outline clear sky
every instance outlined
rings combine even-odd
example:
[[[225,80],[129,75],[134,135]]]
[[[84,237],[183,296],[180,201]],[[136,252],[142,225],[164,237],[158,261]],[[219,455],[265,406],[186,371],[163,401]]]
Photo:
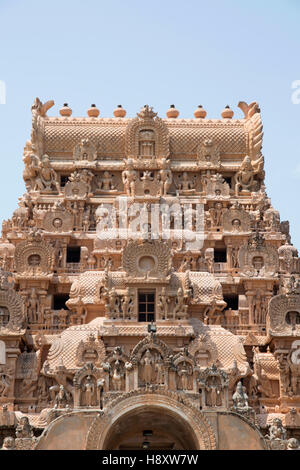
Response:
[[[0,0],[0,80],[6,83],[6,104],[0,104],[0,223],[11,215],[24,191],[22,154],[26,139],[30,138],[31,124],[31,104],[37,95],[43,102],[53,98],[56,103],[48,115],[56,115],[63,102],[69,102],[75,116],[85,116],[90,103],[96,103],[103,117],[110,117],[117,104],[121,103],[131,117],[147,102],[163,117],[171,102],[179,109],[181,117],[192,117],[196,105],[203,104],[210,118],[219,117],[222,109],[228,104],[234,109],[236,117],[243,117],[236,104],[241,100],[249,102],[255,100],[260,103],[264,125],[264,148],[267,192],[275,208],[280,211],[281,220],[289,220],[293,242],[300,250],[300,222],[298,205],[300,192],[300,104],[292,103],[292,83],[300,79],[300,0],[294,0],[83,0],[53,0],[49,2],[38,0]]]

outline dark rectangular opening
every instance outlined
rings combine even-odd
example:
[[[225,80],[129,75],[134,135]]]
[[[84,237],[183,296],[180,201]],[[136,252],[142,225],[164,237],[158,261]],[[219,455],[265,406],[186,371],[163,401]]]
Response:
[[[155,292],[149,292],[139,292],[138,297],[138,321],[141,322],[150,322],[154,321],[155,317]]]
[[[231,295],[224,295],[224,300],[227,304],[226,310],[227,309],[238,310],[239,304],[238,306],[239,302],[238,295],[233,294]]]
[[[67,248],[67,263],[80,263],[80,254],[81,248],[76,246],[70,246],[68,247]]]
[[[69,300],[69,295],[65,294],[55,294],[53,297],[53,310],[59,310],[63,309],[67,310],[67,306],[65,304],[66,301]]]
[[[230,177],[224,177],[225,182],[229,185],[230,189],[232,186],[232,178]]]
[[[60,185],[62,188],[65,187],[66,183],[68,182],[69,176],[70,175],[61,175],[60,178]]]
[[[227,260],[227,252],[226,248],[222,248],[220,249],[216,248],[218,249],[214,249],[214,261],[217,263],[225,263]]]

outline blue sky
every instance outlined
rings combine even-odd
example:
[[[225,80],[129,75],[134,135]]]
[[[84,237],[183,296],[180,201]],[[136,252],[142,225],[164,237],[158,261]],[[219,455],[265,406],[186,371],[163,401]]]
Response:
[[[171,102],[176,104],[181,117],[192,117],[196,105],[203,104],[210,118],[218,118],[225,105],[230,104],[238,118],[243,115],[236,105],[240,100],[249,101],[256,100],[260,103],[264,125],[264,148],[267,192],[275,208],[281,212],[281,220],[289,220],[293,242],[300,250],[300,220],[298,216],[298,205],[300,190],[300,104],[292,104],[292,83],[300,78],[300,35],[299,28],[300,0],[197,0],[153,0],[149,1],[135,0],[64,0],[47,2],[34,0],[0,0],[0,80],[6,83],[6,104],[0,104],[0,155],[1,161],[0,184],[0,223],[11,215],[25,189],[22,178],[23,165],[22,156],[25,141],[30,138],[31,122],[30,106],[37,95],[43,101],[54,99],[56,104],[48,115],[56,115],[63,102],[69,102],[75,116],[85,116],[90,103],[96,103],[104,117],[112,116],[113,109],[120,103],[125,107],[129,116],[133,116],[147,102],[163,117]]]

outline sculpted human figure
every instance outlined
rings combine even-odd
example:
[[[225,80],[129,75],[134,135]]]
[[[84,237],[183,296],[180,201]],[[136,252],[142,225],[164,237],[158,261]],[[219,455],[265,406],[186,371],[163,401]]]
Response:
[[[273,440],[286,440],[287,434],[287,432],[285,428],[283,427],[281,419],[277,418],[276,417],[273,421],[273,423],[270,427],[269,430],[269,434],[267,437],[268,439]]]
[[[14,450],[15,448],[15,439],[12,437],[5,437],[3,441],[3,445],[1,449],[2,450]]]
[[[137,177],[137,173],[134,169],[133,161],[130,158],[127,162],[127,169],[122,172],[122,180],[124,185],[124,189],[126,194],[131,197],[135,197],[135,189]]]
[[[141,359],[141,363],[143,366],[144,371],[143,378],[144,376],[144,381],[146,384],[150,384],[152,381],[153,364],[154,364],[153,358],[149,349],[147,349],[142,360]]]
[[[235,191],[236,195],[238,195],[240,190],[245,190],[249,191],[251,190],[253,185],[255,172],[252,166],[251,160],[249,156],[246,156],[243,161],[241,166],[239,170],[236,174],[234,180],[235,178]]]
[[[170,169],[169,168],[169,164],[166,159],[162,159],[162,168],[159,172],[158,177],[158,179],[160,183],[160,196],[164,196],[168,194],[167,193],[171,185],[172,181],[172,173]]]
[[[122,307],[123,319],[130,318],[132,318],[131,317],[133,313],[133,299],[132,294],[131,296],[128,288],[127,288],[125,293],[122,299]]]
[[[234,393],[232,398],[233,400],[234,407],[238,409],[245,409],[249,407],[248,402],[248,396],[245,391],[241,381],[239,381],[237,385],[235,393]]]
[[[29,438],[33,437],[33,433],[30,423],[29,425],[29,420],[27,416],[22,416],[16,429],[16,437],[19,438]]]
[[[120,299],[114,287],[109,291],[108,301],[108,305],[107,305],[109,313],[112,316],[119,316],[120,312]]]
[[[214,207],[209,210],[211,218],[212,227],[218,227],[222,226],[222,217],[225,210],[223,207],[223,205],[221,202],[217,202]]]
[[[189,388],[189,376],[190,376],[192,372],[189,367],[186,361],[185,361],[181,363],[181,367],[179,371],[178,370],[178,374],[181,380],[181,384],[182,390],[188,390]]]
[[[287,441],[287,450],[300,450],[300,446],[299,442],[296,438],[292,438]]]
[[[161,359],[160,359],[156,362],[155,366],[156,376],[156,383],[160,385],[162,385],[165,383],[164,374],[164,367],[163,363]]]
[[[93,402],[95,390],[95,386],[94,381],[93,381],[91,376],[89,375],[88,375],[85,380],[84,384],[82,386],[82,391],[85,392],[85,405],[89,407],[92,406],[93,406]]]
[[[177,296],[175,299],[174,317],[174,321],[177,317],[186,318],[187,314],[187,310],[188,306],[185,304],[185,300],[183,290],[182,288],[178,288],[177,292]]]
[[[13,377],[13,373],[11,369],[6,368],[2,366],[0,366],[0,397],[6,397],[8,396],[11,383]]]
[[[112,368],[111,374],[112,378],[112,384],[113,388],[115,391],[119,391],[122,390],[123,386],[122,381],[123,383],[124,372],[122,369],[122,365],[119,360],[116,360]]]
[[[50,159],[48,155],[44,155],[41,160],[37,172],[38,174],[35,181],[35,185],[34,190],[38,190],[42,191],[45,190],[50,191],[48,190],[56,189],[59,194],[60,192],[60,186],[58,180],[57,174],[56,173],[51,166]]]
[[[170,300],[169,296],[167,296],[165,287],[162,287],[161,294],[159,295],[158,302],[158,306],[160,313],[162,319],[167,319],[168,317],[168,315]]]
[[[185,192],[190,191],[194,189],[195,185],[194,181],[193,181],[189,178],[189,174],[187,172],[183,172],[182,174],[182,178],[180,181],[178,185],[178,189],[181,191]]]
[[[28,300],[27,307],[28,305],[28,319],[31,323],[35,323],[38,321],[39,313],[39,303],[37,293],[35,288],[33,288],[32,287],[30,296]]]
[[[116,189],[113,183],[113,178],[111,174],[107,171],[104,171],[103,175],[101,179],[100,185],[99,185],[101,190],[104,191],[109,191],[114,190]]]
[[[221,388],[219,384],[217,382],[216,377],[212,377],[208,385],[206,385],[206,391],[208,392],[209,396],[209,400],[207,401],[207,405],[214,407],[219,406],[219,402],[221,394]]]
[[[61,385],[60,384],[59,389],[54,401],[54,408],[65,408],[69,402],[70,400],[70,394],[68,393],[63,385]]]

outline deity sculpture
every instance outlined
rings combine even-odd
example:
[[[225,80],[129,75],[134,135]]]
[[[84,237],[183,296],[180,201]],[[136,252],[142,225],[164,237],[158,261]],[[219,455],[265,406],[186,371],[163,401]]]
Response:
[[[20,420],[16,429],[16,437],[19,438],[32,438],[33,436],[33,432],[31,427],[29,423],[29,420],[27,416],[22,416],[20,419]]]
[[[47,190],[45,191],[50,191],[55,188],[59,194],[60,192],[60,185],[58,181],[58,178],[56,173],[51,166],[50,159],[48,155],[44,155],[41,160],[38,167],[37,172],[37,177],[36,175],[34,190],[42,191]]]
[[[186,318],[187,316],[187,311],[188,307],[185,303],[185,299],[184,295],[183,290],[182,288],[178,288],[177,293],[177,295],[175,299],[174,318],[174,319],[179,318]]]
[[[248,409],[249,405],[248,404],[248,396],[246,393],[241,381],[239,381],[237,385],[236,390],[232,397],[234,408],[239,409]]]
[[[90,407],[94,405],[95,405],[95,383],[91,376],[89,374],[85,379],[82,385],[81,389],[85,396],[84,405]]]
[[[160,183],[160,196],[164,196],[167,195],[167,194],[172,182],[172,173],[170,169],[169,168],[169,164],[167,160],[166,159],[162,159],[162,168],[159,172],[158,178]]]
[[[2,450],[15,450],[15,439],[12,437],[5,437],[3,441],[3,445],[1,449]]]
[[[130,158],[127,162],[127,169],[122,172],[122,179],[124,186],[124,190],[127,195],[131,197],[135,197],[135,190],[137,177],[137,173],[134,169],[133,161]]]
[[[141,364],[143,367],[143,374],[144,382],[147,384],[151,384],[152,382],[153,367],[154,361],[151,353],[149,349],[147,349],[142,359],[141,360]]]

